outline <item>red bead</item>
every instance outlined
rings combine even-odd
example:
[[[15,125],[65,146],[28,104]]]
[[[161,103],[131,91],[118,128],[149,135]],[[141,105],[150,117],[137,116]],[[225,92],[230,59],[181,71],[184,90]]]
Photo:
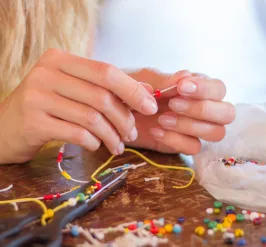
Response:
[[[99,182],[97,182],[97,184],[96,182],[94,186],[97,187],[96,190],[100,190],[102,187],[101,183]]]
[[[161,96],[162,95],[160,90],[158,89],[156,89],[154,93],[155,97],[156,98],[160,98]]]
[[[256,218],[253,220],[253,224],[256,225],[261,225],[262,222],[261,218]]]
[[[136,229],[137,228],[136,224],[132,224],[128,226],[128,229],[132,231]]]
[[[156,226],[152,226],[150,230],[151,233],[156,234],[159,232],[158,228]]]
[[[56,195],[56,198],[60,198],[61,196],[60,192],[59,194],[58,192]]]
[[[53,200],[54,198],[53,194],[47,194],[49,195],[44,195],[43,198],[45,200]]]
[[[59,152],[57,159],[57,162],[61,162],[63,157],[63,153]]]

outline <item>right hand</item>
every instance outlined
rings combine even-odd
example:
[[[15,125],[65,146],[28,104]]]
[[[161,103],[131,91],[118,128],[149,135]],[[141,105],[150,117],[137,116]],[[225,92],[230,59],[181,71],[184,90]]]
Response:
[[[134,141],[137,137],[137,131],[135,127],[135,119],[127,105],[133,109],[145,115],[154,115],[158,109],[155,99],[141,84],[128,76],[120,70],[108,64],[79,57],[59,50],[51,49],[45,53],[18,87],[0,106],[0,163],[17,163],[29,161],[46,142],[57,140],[77,144],[91,151],[98,149],[102,140],[112,154],[121,154],[124,150],[124,141]]]

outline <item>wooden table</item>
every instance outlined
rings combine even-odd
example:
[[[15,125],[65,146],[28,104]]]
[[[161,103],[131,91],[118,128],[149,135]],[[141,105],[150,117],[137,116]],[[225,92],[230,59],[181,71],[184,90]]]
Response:
[[[195,227],[199,225],[203,225],[203,218],[208,217],[213,219],[222,218],[224,214],[208,216],[206,214],[206,208],[213,206],[214,199],[195,181],[189,188],[181,190],[173,189],[172,185],[183,185],[189,180],[190,176],[188,172],[171,170],[162,170],[149,166],[145,166],[129,173],[126,185],[119,192],[112,196],[93,212],[87,214],[73,223],[87,227],[102,227],[115,226],[119,224],[136,220],[140,221],[162,217],[169,223],[176,223],[178,217],[185,217],[185,221],[183,224],[183,232],[177,236],[173,234],[169,234],[170,246],[224,246],[221,234],[217,233],[214,238],[205,237],[201,238],[208,241],[202,241],[193,234]],[[1,200],[26,197],[37,197],[46,194],[66,191],[75,186],[76,184],[63,178],[57,168],[56,159],[58,148],[52,148],[43,151],[30,163],[23,165],[18,165],[0,166],[0,173],[1,177],[0,184],[0,189],[10,184],[14,185],[13,189],[0,195]],[[67,145],[65,153],[65,159],[63,165],[64,169],[77,179],[88,179],[91,173],[110,156],[105,147],[94,153],[89,153],[78,147],[71,145]],[[266,221],[260,226],[253,226],[250,222],[242,223],[236,223],[232,226],[244,229],[246,235],[245,237],[248,242],[248,246],[256,247],[261,246],[260,239],[263,233],[266,235]],[[166,155],[145,151],[143,153],[153,160],[159,163],[164,164],[180,165],[181,162],[178,155]],[[111,165],[116,166],[126,163],[140,163],[141,160],[133,154],[127,154],[116,158]],[[64,246],[74,246],[79,243],[83,243],[85,239],[66,236],[64,238]],[[0,215],[15,214],[11,206],[2,206]],[[31,203],[19,203],[20,210],[27,211],[36,206]],[[153,177],[157,176],[161,179],[156,181],[144,182],[144,177]]]

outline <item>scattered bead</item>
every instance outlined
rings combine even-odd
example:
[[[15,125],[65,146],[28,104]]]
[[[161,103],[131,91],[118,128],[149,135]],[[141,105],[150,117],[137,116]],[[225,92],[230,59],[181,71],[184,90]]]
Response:
[[[235,237],[243,237],[244,235],[244,231],[241,229],[236,229],[235,232]]]
[[[227,205],[226,210],[231,210],[235,211],[235,207],[233,206],[228,206]]]
[[[73,207],[76,206],[77,202],[77,199],[75,198],[69,198],[68,201],[69,206]]]
[[[260,237],[262,238],[260,239],[261,243],[266,244],[266,237],[262,236],[264,237]]]
[[[236,221],[239,222],[244,221],[245,220],[245,216],[242,214],[237,214],[236,217]]]
[[[101,182],[96,182],[94,186],[95,186],[97,191],[101,189],[102,187]]]
[[[218,209],[222,208],[222,204],[223,206],[222,202],[218,201],[215,201],[214,204],[214,208],[220,208]]]
[[[173,232],[177,234],[181,232],[182,231],[182,227],[178,224],[175,224],[173,228]]]
[[[242,210],[242,214],[247,214],[247,210]]]
[[[256,218],[253,220],[253,224],[256,225],[261,225],[262,222],[261,218]]]
[[[249,214],[245,214],[244,216],[245,220],[249,220],[250,218]]]
[[[158,220],[160,225],[163,226],[165,223],[165,219],[163,218],[159,218]]]
[[[214,220],[218,223],[222,223],[224,221],[220,219],[216,219]]]
[[[240,246],[245,246],[246,244],[246,240],[244,239],[240,239],[239,241],[238,239],[237,245]]]
[[[214,230],[212,229],[208,229],[207,233],[209,236],[213,236],[214,234]]]
[[[47,194],[49,195],[44,195],[43,198],[43,200],[53,200],[54,198],[53,194]]]
[[[223,227],[224,226],[220,223],[218,224],[217,224],[216,228],[217,230],[222,231]]]
[[[235,214],[235,211],[231,209],[227,210],[226,211],[226,215],[231,214]]]
[[[165,228],[161,227],[160,229],[159,227],[159,233],[161,234],[165,234],[166,232]]]
[[[249,216],[251,221],[252,221],[257,218],[259,218],[259,214],[256,212],[251,212]]]
[[[159,233],[157,235],[158,238],[163,238],[163,234]]]
[[[229,232],[225,232],[223,236],[224,240],[224,243],[229,245],[230,243],[230,245],[234,243],[234,234]]]
[[[206,218],[204,220],[205,225],[206,223],[207,225],[210,221],[210,219]]]
[[[213,214],[213,208],[207,208],[206,211],[207,214]]]
[[[183,217],[179,217],[177,220],[178,223],[183,223],[185,220],[185,218]]]
[[[149,220],[144,220],[144,224],[146,225],[151,223],[150,222]]]
[[[136,229],[137,228],[136,224],[132,224],[128,226],[128,229],[131,230],[131,231]]]
[[[203,226],[199,226],[195,229],[195,233],[200,236],[204,235],[205,231],[205,228]]]
[[[167,233],[171,233],[173,230],[173,226],[170,224],[166,224],[165,227],[165,229]]]
[[[78,226],[72,226],[70,232],[73,237],[75,237],[79,236],[79,230]]]
[[[221,212],[220,208],[215,208],[214,210],[214,214],[219,214]]]
[[[262,217],[260,218],[265,218],[265,214],[262,213],[260,216]]]
[[[159,230],[156,226],[152,226],[150,230],[150,232],[154,234],[155,236],[159,231]]]
[[[236,220],[236,215],[234,214],[228,214],[227,217],[228,218],[233,222],[237,221]]]
[[[82,202],[85,201],[86,197],[85,199],[85,194],[83,193],[79,193],[78,192],[77,197],[80,199],[78,200]]]
[[[213,221],[210,221],[208,224],[208,228],[211,229],[215,228],[217,226],[217,222]]]
[[[142,227],[144,224],[143,222],[138,222],[137,225],[138,228]]]

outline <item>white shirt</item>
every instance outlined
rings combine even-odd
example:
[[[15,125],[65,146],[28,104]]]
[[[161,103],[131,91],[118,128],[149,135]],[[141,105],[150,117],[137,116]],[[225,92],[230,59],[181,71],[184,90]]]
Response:
[[[199,72],[223,80],[227,87],[227,95],[226,99],[234,103],[241,102],[256,102],[266,101],[266,24],[261,21],[266,14],[266,0],[260,0],[253,1],[247,0],[117,0],[107,0],[100,12],[100,22],[96,42],[95,52],[93,58],[111,63],[119,67],[132,69],[139,68],[152,67],[168,73],[173,73],[179,70],[187,69],[193,72]],[[257,12],[261,10],[262,16]]]

